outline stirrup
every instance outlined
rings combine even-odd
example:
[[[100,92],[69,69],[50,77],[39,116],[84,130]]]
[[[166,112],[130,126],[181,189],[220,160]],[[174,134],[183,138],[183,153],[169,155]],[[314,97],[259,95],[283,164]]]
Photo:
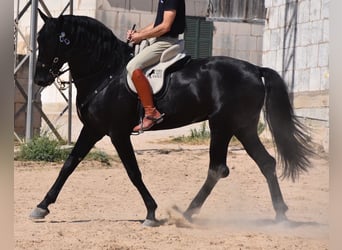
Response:
[[[151,126],[147,127],[148,128],[143,128],[143,119],[141,119],[140,124],[140,129],[137,131],[133,131],[132,130],[131,135],[138,135],[143,133],[143,132],[148,130],[156,124],[158,124],[162,122],[164,118],[163,118],[165,115],[165,113],[160,114],[160,117],[156,118],[149,116],[147,116],[143,117],[152,121],[152,122]]]
[[[145,118],[150,120],[154,123],[151,124],[153,125],[148,128],[150,128],[154,125],[157,124],[161,123],[163,120],[164,115],[165,117],[165,113],[161,113],[159,118],[155,118],[151,116],[146,116]],[[144,129],[147,130],[149,129]]]

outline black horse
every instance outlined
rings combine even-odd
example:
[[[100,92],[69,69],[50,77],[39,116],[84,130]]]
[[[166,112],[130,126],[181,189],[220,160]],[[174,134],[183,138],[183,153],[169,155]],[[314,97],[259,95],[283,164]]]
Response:
[[[152,130],[170,129],[201,121],[208,120],[211,134],[209,171],[204,184],[183,215],[190,221],[193,214],[198,212],[219,179],[229,176],[229,170],[226,163],[228,145],[233,135],[240,141],[251,158],[256,162],[267,181],[276,215],[276,219],[286,219],[285,213],[288,208],[283,199],[276,174],[276,161],[266,150],[258,137],[257,128],[262,107],[265,106],[265,115],[278,150],[283,167],[283,176],[294,179],[309,167],[309,157],[313,149],[308,145],[309,139],[302,125],[295,116],[289,98],[286,85],[278,73],[271,69],[260,67],[238,59],[220,56],[203,59],[191,59],[180,69],[172,73],[168,87],[163,94],[155,98],[156,107],[165,114],[164,122],[154,126]],[[44,198],[31,213],[31,218],[43,218],[49,213],[48,206],[55,201],[66,180],[94,145],[98,141],[105,135],[109,136],[132,182],[138,190],[147,208],[146,225],[158,225],[155,215],[157,204],[142,181],[141,175],[130,139],[132,129],[139,121],[139,102],[137,96],[128,89],[126,79],[127,72],[125,66],[132,56],[132,48],[122,41],[118,40],[110,30],[97,20],[87,17],[66,15],[55,18],[48,17],[40,12],[44,25],[38,34],[39,52],[35,76],[35,83],[41,86],[49,86],[60,73],[60,69],[66,61],[69,65],[71,74],[77,90],[77,109],[79,117],[84,125],[72,151],[66,160],[55,182]]]

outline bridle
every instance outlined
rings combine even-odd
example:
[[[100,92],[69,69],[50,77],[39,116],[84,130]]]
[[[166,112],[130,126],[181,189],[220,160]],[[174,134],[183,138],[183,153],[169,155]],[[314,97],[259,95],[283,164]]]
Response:
[[[70,70],[69,68],[68,68],[64,70],[60,70],[60,67],[58,67],[58,63],[60,60],[59,54],[60,48],[61,45],[64,44],[68,46],[70,45],[70,41],[66,36],[65,32],[62,31],[59,36],[59,43],[58,43],[56,52],[57,56],[55,56],[52,60],[52,64],[51,62],[50,67],[48,70],[49,74],[51,74],[54,78],[57,84],[59,85],[58,88],[62,90],[66,89],[66,84],[70,84],[72,82],[66,81],[62,81],[60,78],[61,75]],[[47,66],[46,64],[42,63],[41,66],[42,68],[46,68]]]

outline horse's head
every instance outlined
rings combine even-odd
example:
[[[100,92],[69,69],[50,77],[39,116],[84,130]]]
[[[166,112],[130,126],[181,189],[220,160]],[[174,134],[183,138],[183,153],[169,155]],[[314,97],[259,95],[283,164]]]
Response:
[[[65,51],[69,45],[70,47],[70,41],[67,36],[65,32],[61,30],[61,23],[60,18],[51,18],[47,16],[39,10],[39,13],[44,22],[44,24],[38,34],[38,48],[39,50],[34,79],[35,83],[40,86],[47,86],[53,83],[55,78],[60,74],[60,69],[66,61]]]

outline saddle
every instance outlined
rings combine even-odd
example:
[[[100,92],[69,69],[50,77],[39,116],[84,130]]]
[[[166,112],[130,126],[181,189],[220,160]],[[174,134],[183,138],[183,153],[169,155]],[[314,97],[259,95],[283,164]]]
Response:
[[[143,70],[146,76],[150,83],[152,90],[153,94],[159,93],[163,88],[166,82],[165,78],[170,68],[176,68],[174,67],[170,67],[178,63],[182,63],[186,61],[181,59],[185,59],[189,57],[184,52],[184,40],[179,40],[178,43],[173,45],[162,53],[159,63]],[[140,46],[136,46],[135,51],[135,55],[137,54],[149,45],[151,41],[145,40],[141,42]],[[127,81],[129,89],[135,93],[137,92],[131,79],[127,74]]]

